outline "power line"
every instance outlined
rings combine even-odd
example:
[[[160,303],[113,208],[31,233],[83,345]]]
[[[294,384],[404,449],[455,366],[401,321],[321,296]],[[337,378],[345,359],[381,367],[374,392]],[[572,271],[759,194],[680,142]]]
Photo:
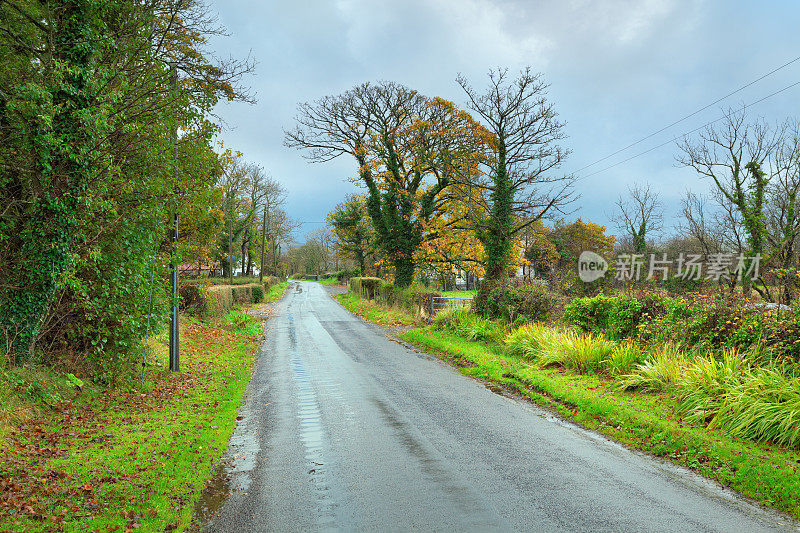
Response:
[[[699,127],[675,137],[670,140],[611,165],[582,177],[581,179],[590,177],[608,170],[615,167],[667,145],[672,143],[682,138],[705,128],[725,118],[728,115],[724,115]],[[742,107],[737,111],[741,111],[758,104],[772,97],[796,86],[800,85],[800,81],[798,81]]]
[[[703,107],[640,139],[622,148],[575,171],[576,174],[584,170],[608,159],[659,134],[672,127],[694,116],[739,92],[747,88],[790,65],[800,60],[800,55],[790,61],[778,67],[767,73]]]

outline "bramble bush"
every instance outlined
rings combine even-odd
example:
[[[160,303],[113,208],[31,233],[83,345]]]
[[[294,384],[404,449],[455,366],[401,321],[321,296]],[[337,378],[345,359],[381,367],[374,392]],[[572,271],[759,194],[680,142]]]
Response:
[[[642,321],[648,321],[663,314],[671,300],[656,293],[647,294],[639,298],[625,292],[614,296],[606,296],[602,294],[591,298],[578,298],[565,306],[563,318],[567,322],[589,333],[602,333],[608,338],[614,340],[635,337],[639,326]]]
[[[474,298],[473,304],[477,313],[490,318],[500,318],[512,323],[519,320],[536,320],[543,321],[548,319],[558,300],[557,296],[541,285],[534,283],[527,282],[516,284],[505,282],[483,287]]]
[[[592,298],[579,298],[566,305],[563,317],[564,321],[589,333],[602,333],[612,340],[630,338],[651,346],[675,343],[685,349],[718,350],[725,347],[734,347],[745,350],[758,349],[766,358],[784,361],[800,361],[800,309],[789,311],[766,310],[742,298],[727,298],[721,295],[695,295],[690,299],[683,297],[669,297],[654,293],[638,295],[623,293],[613,296],[600,295]]]

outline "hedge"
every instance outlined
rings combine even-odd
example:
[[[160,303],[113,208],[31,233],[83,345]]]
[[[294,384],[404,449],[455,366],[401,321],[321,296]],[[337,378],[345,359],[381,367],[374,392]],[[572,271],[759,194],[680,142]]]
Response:
[[[264,295],[272,285],[279,282],[278,278],[268,276],[263,284],[255,283],[232,285],[220,285],[189,283],[180,287],[179,292],[181,299],[181,309],[193,315],[204,318],[214,317],[218,318],[223,316],[236,304],[246,304],[259,303],[263,301]]]
[[[216,277],[198,278],[181,280],[181,285],[213,286],[224,285],[247,285],[260,283],[258,276],[240,276],[231,278],[225,277]],[[263,283],[268,286],[271,286],[283,280],[283,279],[273,276],[265,276],[263,279]]]
[[[351,277],[349,281],[349,290],[363,299],[374,300],[386,305],[394,305],[408,309],[417,315],[426,317],[431,314],[432,302],[433,297],[441,294],[437,292],[432,292],[420,285],[415,285],[405,288],[398,288],[380,278],[372,277]]]

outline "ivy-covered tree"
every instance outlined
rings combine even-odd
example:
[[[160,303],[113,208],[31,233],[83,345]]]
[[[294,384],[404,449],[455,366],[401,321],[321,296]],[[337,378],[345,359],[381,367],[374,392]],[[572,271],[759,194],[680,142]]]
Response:
[[[351,259],[357,264],[361,274],[366,275],[368,268],[375,253],[375,235],[366,206],[366,197],[357,195],[351,195],[327,215],[327,221],[338,240],[340,250],[346,258]]]
[[[443,206],[441,194],[463,170],[474,166],[471,162],[479,151],[484,140],[482,128],[466,113],[457,109],[452,103],[438,98],[429,99],[406,87],[392,82],[382,82],[377,84],[366,83],[343,93],[300,105],[295,129],[286,133],[285,145],[305,150],[309,159],[316,162],[325,162],[346,154],[353,157],[359,168],[358,182],[367,189],[367,209],[376,231],[378,245],[393,265],[395,282],[398,286],[410,286],[415,274],[415,253],[425,238],[424,223],[439,214]]]
[[[9,351],[14,355],[31,350],[48,306],[54,296],[58,281],[70,265],[74,230],[78,224],[78,211],[93,173],[92,147],[104,144],[103,135],[107,129],[107,119],[97,106],[98,92],[109,73],[99,63],[105,26],[99,3],[89,0],[66,1],[58,10],[47,10],[41,3],[19,4],[8,2],[0,4],[0,16],[12,34],[5,33],[0,48],[0,60],[22,67],[7,73],[2,96],[2,139],[4,159],[0,181],[6,201],[2,215],[2,231],[4,283],[0,287],[0,324],[6,336]],[[23,68],[20,59],[40,64],[40,68]],[[22,164],[13,161],[13,155],[20,156]]]
[[[540,75],[524,69],[515,80],[510,78],[507,70],[489,71],[489,85],[484,92],[476,91],[462,75],[456,79],[468,98],[468,107],[475,112],[491,135],[479,185],[484,191],[485,215],[472,220],[478,239],[483,243],[486,256],[486,280],[498,280],[507,275],[517,234],[523,229],[536,221],[562,212],[575,198],[573,189],[574,177],[556,173],[569,151],[558,144],[564,138],[563,123],[559,121],[553,105],[546,97],[547,86]]]
[[[774,175],[779,171],[780,165],[770,165],[771,158],[779,152],[784,141],[785,127],[772,128],[763,121],[749,121],[743,111],[730,112],[726,114],[722,127],[708,126],[695,141],[685,137],[679,146],[681,153],[678,159],[680,163],[695,170],[699,175],[710,180],[723,201],[734,208],[746,233],[746,255],[750,257],[760,256],[765,264],[771,260],[772,252],[768,246],[769,241],[766,212],[768,187]],[[752,286],[747,276],[742,276],[742,283],[746,294]],[[754,288],[763,295],[767,296],[762,283]]]
[[[194,0],[66,0],[57,2],[13,1],[0,1],[0,126],[0,187],[6,202],[0,214],[0,325],[7,349],[18,356],[39,343],[60,343],[62,348],[91,351],[100,365],[134,349],[145,329],[151,277],[157,286],[163,282],[164,266],[173,250],[163,229],[170,210],[190,206],[212,217],[219,198],[212,189],[220,168],[210,142],[217,128],[207,118],[218,98],[249,98],[236,82],[251,68],[249,63],[215,61],[205,46],[209,35],[221,33],[201,2]],[[155,290],[154,320],[166,304],[163,291]],[[199,238],[189,224],[183,238]]]
[[[652,238],[653,234],[662,230],[663,208],[658,193],[652,190],[650,186],[635,185],[628,188],[628,197],[620,196],[616,203],[617,211],[612,218],[622,231],[633,252],[640,254],[644,254],[647,248],[648,238]]]

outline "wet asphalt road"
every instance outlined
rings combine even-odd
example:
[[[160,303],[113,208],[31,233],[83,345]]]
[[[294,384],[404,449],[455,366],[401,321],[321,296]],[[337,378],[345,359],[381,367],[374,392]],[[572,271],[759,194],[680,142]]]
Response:
[[[318,284],[300,281],[277,306],[278,316],[269,321],[267,337],[230,448],[232,494],[206,530],[225,532],[306,531],[710,531],[747,532],[781,530],[797,527],[782,516],[761,510],[687,471],[630,451],[571,424],[558,420],[530,404],[498,395],[435,359],[407,348],[386,336],[380,329],[349,314]]]

